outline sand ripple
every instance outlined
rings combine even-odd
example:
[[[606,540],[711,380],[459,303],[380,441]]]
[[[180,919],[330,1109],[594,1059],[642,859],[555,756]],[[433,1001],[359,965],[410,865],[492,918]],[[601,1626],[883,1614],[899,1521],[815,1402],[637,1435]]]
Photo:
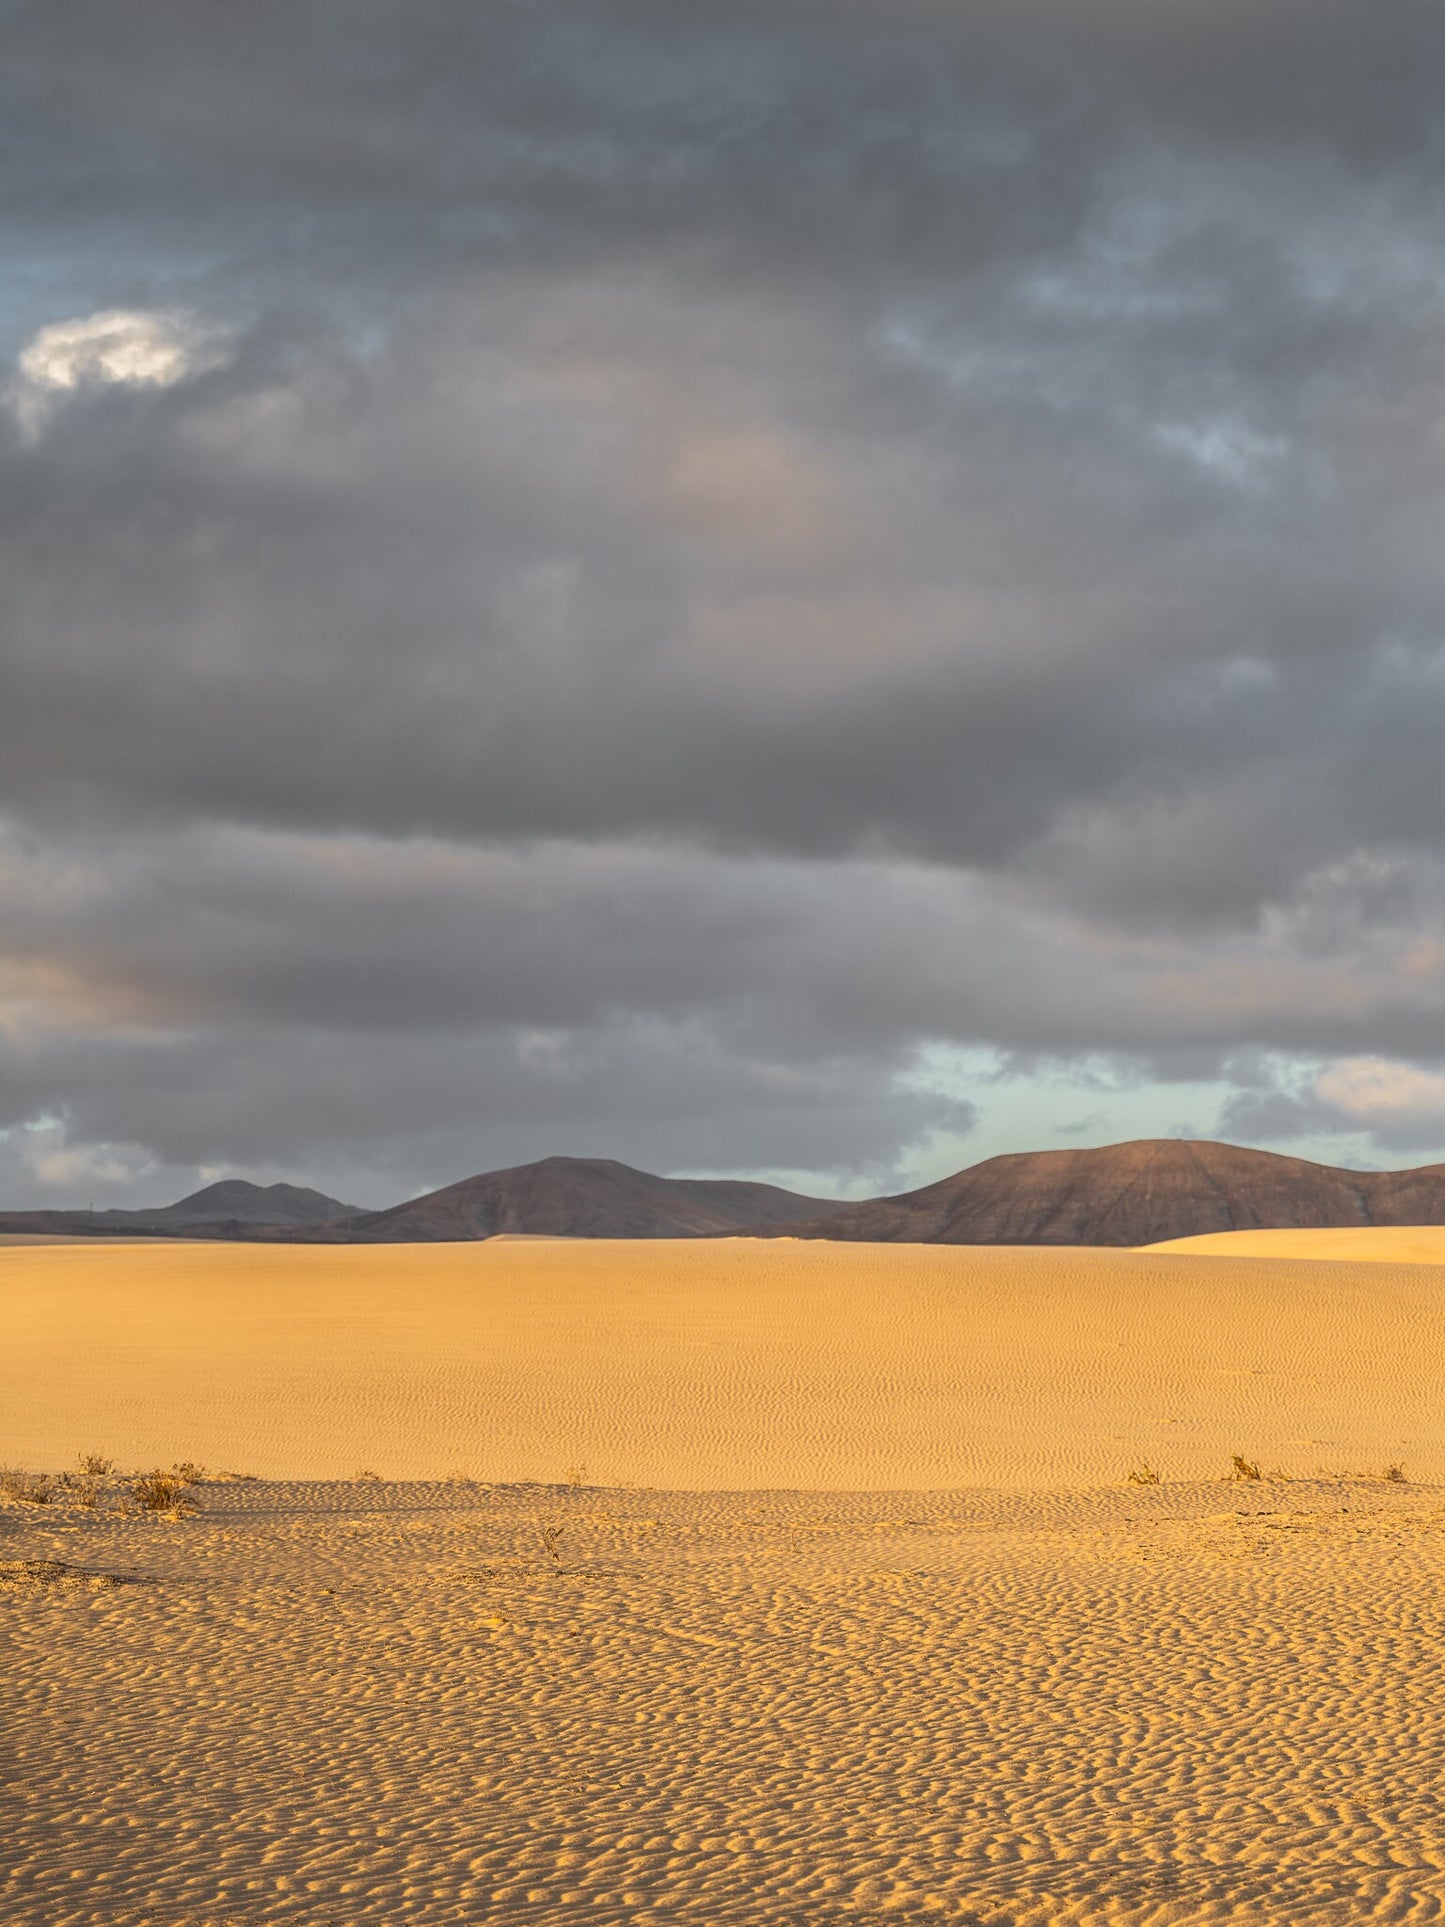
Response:
[[[10,1248],[0,1252],[0,1462],[59,1467],[90,1449],[142,1464],[186,1459],[279,1477],[346,1477],[364,1466],[397,1477],[436,1477],[458,1468],[492,1479],[560,1480],[583,1465],[593,1481],[693,1488],[1028,1486],[1116,1482],[1142,1459],[1174,1478],[1212,1476],[1236,1453],[1298,1475],[1405,1463],[1416,1477],[1445,1477],[1445,1267],[1175,1256],[1102,1250],[858,1246],[737,1240],[718,1243],[524,1243],[351,1249],[232,1246]]]
[[[236,1485],[204,1488],[191,1520],[0,1512],[13,1557],[143,1576],[151,1583],[103,1591],[46,1586],[2,1596],[16,1762],[4,1805],[6,1927],[223,1927],[223,1923],[695,1923],[963,1922],[998,1927],[1155,1923],[1425,1921],[1445,1910],[1445,1839],[1438,1800],[1445,1713],[1437,1682],[1445,1618],[1445,1492],[1324,1483],[1247,1490],[1214,1485],[1065,1496],[618,1493],[533,1487]]]

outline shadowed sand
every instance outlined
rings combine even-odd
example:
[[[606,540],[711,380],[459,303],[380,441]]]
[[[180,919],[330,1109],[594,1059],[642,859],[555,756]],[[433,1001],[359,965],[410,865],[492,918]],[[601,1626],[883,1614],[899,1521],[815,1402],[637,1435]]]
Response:
[[[141,1515],[116,1475],[34,1507],[0,1494],[0,1625],[15,1768],[0,1785],[4,1927],[333,1927],[535,1922],[551,1927],[800,1927],[945,1920],[973,1927],[1425,1921],[1445,1916],[1439,1657],[1445,1637],[1443,1271],[1110,1252],[749,1244],[656,1246],[19,1248],[0,1253],[0,1458],[56,1468],[88,1449],[133,1462],[186,1458],[291,1477],[200,1483],[190,1517]],[[1224,1482],[1233,1450],[1305,1476]],[[1124,1472],[1149,1457],[1166,1482],[1129,1486]],[[368,1463],[409,1483],[330,1476]],[[497,1482],[437,1480],[448,1464]]]

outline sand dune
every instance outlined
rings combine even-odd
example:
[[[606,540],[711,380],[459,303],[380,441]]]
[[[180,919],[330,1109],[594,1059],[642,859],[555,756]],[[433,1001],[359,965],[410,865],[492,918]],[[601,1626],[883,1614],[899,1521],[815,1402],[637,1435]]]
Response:
[[[1427,1226],[1269,1229],[1214,1233],[1156,1243],[1142,1249],[1157,1252],[1204,1256],[1328,1260],[1352,1263],[1445,1264],[1445,1226]]]
[[[351,1249],[200,1245],[24,1247],[0,1251],[0,1458],[57,1468],[85,1449],[140,1463],[186,1456],[270,1478],[201,1482],[190,1517],[141,1514],[116,1475],[34,1506],[0,1490],[0,1640],[15,1767],[0,1782],[0,1920],[8,1927],[512,1927],[812,1927],[944,1920],[965,1927],[1157,1927],[1432,1920],[1445,1915],[1439,1656],[1445,1632],[1445,1275],[1426,1268],[1142,1253],[692,1242]],[[1226,1483],[1234,1450],[1302,1476]],[[1125,1482],[1149,1458],[1165,1482]]]
[[[19,1247],[0,1252],[0,1460],[58,1468],[86,1448],[138,1463],[183,1457],[276,1477],[345,1477],[362,1464],[395,1477],[439,1477],[458,1467],[492,1480],[558,1480],[583,1463],[596,1481],[691,1489],[802,1486],[824,1489],[1072,1486],[1116,1482],[1141,1455],[1175,1478],[1212,1476],[1236,1450],[1299,1474],[1407,1460],[1420,1476],[1445,1476],[1445,1275],[1410,1265],[1287,1264],[1149,1253],[652,1240],[352,1249],[279,1246]]]

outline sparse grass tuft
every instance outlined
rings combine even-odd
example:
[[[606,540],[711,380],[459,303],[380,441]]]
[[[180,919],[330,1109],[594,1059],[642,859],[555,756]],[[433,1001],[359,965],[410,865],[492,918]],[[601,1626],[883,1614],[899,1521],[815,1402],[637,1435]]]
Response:
[[[567,1483],[574,1490],[580,1490],[586,1486],[588,1478],[588,1468],[585,1463],[577,1463],[569,1468],[567,1474]]]
[[[80,1453],[78,1457],[78,1467],[82,1473],[91,1477],[105,1476],[115,1471],[115,1461],[109,1457],[98,1453]]]
[[[1240,1454],[1236,1453],[1232,1457],[1232,1469],[1230,1475],[1231,1480],[1238,1482],[1256,1482],[1261,1480],[1262,1474],[1258,1462],[1250,1461]]]
[[[24,1504],[42,1506],[54,1503],[56,1496],[56,1487],[48,1476],[6,1467],[0,1469],[0,1494]]]
[[[192,1507],[186,1495],[188,1481],[174,1473],[167,1473],[158,1468],[151,1472],[140,1475],[131,1482],[129,1489],[131,1497],[142,1510],[150,1513],[178,1516]]]
[[[539,1533],[544,1550],[553,1563],[554,1567],[561,1568],[561,1556],[559,1548],[559,1541],[564,1529],[560,1526],[551,1525],[539,1527]]]
[[[195,1462],[188,1460],[173,1463],[172,1471],[187,1486],[200,1483],[206,1475],[206,1467]]]
[[[1397,1462],[1393,1462],[1384,1468],[1383,1477],[1387,1482],[1401,1484],[1408,1482],[1408,1476],[1403,1465]]]
[[[354,1482],[375,1483],[382,1482],[380,1473],[366,1468],[359,1468],[352,1475]]]
[[[1127,1483],[1140,1486],[1161,1484],[1161,1476],[1157,1469],[1146,1462],[1130,1470],[1127,1476]]]

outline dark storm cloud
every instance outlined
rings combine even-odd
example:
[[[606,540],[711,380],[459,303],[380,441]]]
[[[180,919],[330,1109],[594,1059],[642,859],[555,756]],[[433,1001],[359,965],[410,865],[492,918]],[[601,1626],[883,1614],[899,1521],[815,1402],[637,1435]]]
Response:
[[[2,10],[7,255],[21,265],[0,315],[10,366],[0,420],[0,801],[18,837],[1,878],[5,972],[22,1009],[8,1115],[67,1109],[81,1139],[161,1145],[165,1104],[123,1106],[164,1060],[181,1141],[205,1139],[206,1093],[223,1058],[275,1065],[228,1156],[334,1140],[302,1088],[307,1051],[385,1056],[395,1116],[367,1123],[446,1160],[467,1077],[491,1083],[499,1144],[541,1090],[551,1127],[596,1099],[618,1141],[687,1088],[710,1163],[799,1165],[812,1115],[820,1167],[889,1159],[940,1122],[908,1068],[930,1042],[1226,1061],[1238,1049],[1428,1056],[1436,1015],[1445,486],[1445,32],[1434,4],[1226,0],[769,5],[109,4],[50,0]],[[546,1084],[538,1035],[592,1051],[590,1083]],[[79,1057],[55,1042],[62,1011],[90,1028]],[[842,1064],[867,1102],[838,1106]]]

